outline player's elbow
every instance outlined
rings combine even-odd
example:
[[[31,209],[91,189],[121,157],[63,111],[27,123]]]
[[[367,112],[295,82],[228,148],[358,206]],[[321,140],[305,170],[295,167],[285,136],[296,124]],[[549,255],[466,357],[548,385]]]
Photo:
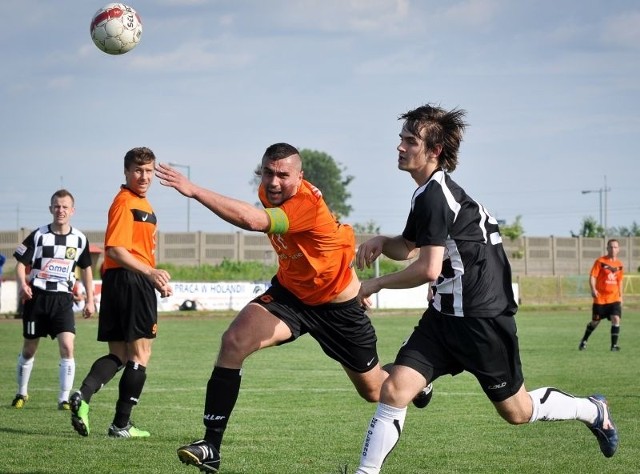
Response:
[[[262,211],[255,213],[247,213],[243,215],[239,215],[238,218],[244,223],[240,226],[245,230],[259,232],[267,232],[270,227],[270,221],[266,213]]]
[[[424,268],[420,275],[423,282],[429,282],[436,281],[439,277],[442,271],[441,267],[435,267],[429,266]]]
[[[263,221],[265,220],[259,219],[251,218],[251,216],[239,216],[239,220],[240,222],[238,226],[244,230],[250,231],[261,232],[265,232],[269,229],[268,221]]]

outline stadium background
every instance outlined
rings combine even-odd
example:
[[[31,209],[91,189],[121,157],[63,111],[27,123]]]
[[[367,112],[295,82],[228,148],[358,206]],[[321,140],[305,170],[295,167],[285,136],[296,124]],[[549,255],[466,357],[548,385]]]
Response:
[[[562,237],[528,237],[524,236],[513,240],[505,239],[504,244],[512,266],[514,282],[520,287],[520,304],[539,304],[590,305],[588,274],[595,259],[606,253],[606,238]],[[157,263],[181,266],[216,265],[224,260],[261,262],[267,265],[276,264],[275,255],[266,235],[254,233],[159,232],[157,236]],[[640,237],[616,237],[620,243],[619,258],[625,266],[625,305],[640,305]],[[10,258],[18,244],[32,231],[23,228],[15,231],[0,231],[0,252],[8,258],[4,270],[4,279],[14,279],[13,265]],[[92,245],[102,248],[104,239],[104,231],[84,231]],[[94,259],[96,273],[101,263],[102,255],[96,252]],[[358,234],[356,238],[358,244],[367,240],[372,235]]]

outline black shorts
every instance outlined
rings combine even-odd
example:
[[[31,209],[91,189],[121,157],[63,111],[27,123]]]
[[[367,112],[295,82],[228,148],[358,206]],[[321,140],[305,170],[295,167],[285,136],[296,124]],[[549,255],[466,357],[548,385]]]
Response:
[[[612,315],[622,317],[622,306],[621,302],[613,302],[615,303],[601,304],[593,304],[592,309],[592,321],[599,321],[602,319],[606,319],[611,320]]]
[[[33,297],[29,300],[25,301],[23,308],[23,337],[26,339],[34,339],[49,336],[53,339],[61,332],[70,332],[75,334],[75,320],[73,310],[73,298],[71,293],[62,292],[46,291],[32,287]]]
[[[417,327],[398,353],[394,364],[408,366],[419,372],[430,382],[445,374],[455,375],[465,370],[474,375],[489,399],[495,402],[503,401],[518,392],[524,381],[520,359],[516,325],[514,317],[503,315],[492,318],[480,318],[458,317],[444,315],[430,307],[423,315]]]
[[[148,279],[140,274],[120,268],[106,271],[102,280],[101,301],[99,313],[98,341],[109,342],[119,341],[130,342],[139,339],[146,338],[151,339],[156,337],[157,329],[157,297],[154,287]]]
[[[354,299],[341,303],[329,303],[315,306],[307,305],[286,289],[274,278],[271,286],[265,293],[251,301],[262,306],[284,322],[292,332],[292,337],[281,344],[289,343],[308,332],[320,345],[325,354],[351,370],[360,373],[369,372],[379,361],[376,347],[377,339],[373,326],[363,307]]]

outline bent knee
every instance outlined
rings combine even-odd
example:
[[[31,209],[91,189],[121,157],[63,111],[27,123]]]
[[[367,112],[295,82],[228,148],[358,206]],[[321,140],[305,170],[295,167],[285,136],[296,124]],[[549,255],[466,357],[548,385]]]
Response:
[[[380,386],[377,390],[372,388],[358,389],[358,394],[366,401],[370,403],[377,403],[380,399]]]
[[[500,416],[507,422],[512,425],[519,425],[528,423],[531,419],[532,415],[532,407],[528,405],[520,405],[502,406],[496,405],[496,408]]]
[[[32,359],[35,355],[36,354],[36,350],[34,349],[23,349],[21,353],[22,357],[24,360],[28,360]]]
[[[221,340],[221,352],[227,355],[230,355],[244,359],[250,354],[259,348],[259,346],[254,346],[252,339],[244,335],[241,334],[233,329],[227,329],[223,334]]]
[[[513,425],[519,425],[528,423],[531,417],[520,413],[521,414],[511,414],[505,415],[501,413],[501,417],[510,424]]]

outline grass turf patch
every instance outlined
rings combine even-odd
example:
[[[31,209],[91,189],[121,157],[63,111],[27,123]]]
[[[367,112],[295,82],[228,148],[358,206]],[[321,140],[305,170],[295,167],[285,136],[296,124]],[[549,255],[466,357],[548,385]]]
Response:
[[[473,377],[468,374],[437,379],[432,403],[422,411],[410,406],[401,441],[385,463],[384,474],[439,473],[640,473],[640,406],[638,371],[640,364],[640,313],[625,311],[620,339],[621,353],[609,352],[609,323],[604,321],[590,339],[587,351],[576,350],[589,317],[588,312],[528,312],[517,315],[523,366],[528,390],[550,385],[579,396],[600,392],[609,398],[621,438],[620,450],[611,460],[603,457],[591,432],[579,422],[539,423],[515,427],[501,420]],[[219,345],[220,336],[232,318],[229,314],[204,316],[200,312],[181,317],[161,316],[145,389],[132,417],[138,426],[152,433],[148,439],[109,439],[106,434],[116,402],[118,376],[91,399],[91,434],[87,439],[76,435],[70,424],[68,412],[57,411],[58,369],[57,342],[42,339],[30,383],[30,400],[21,411],[9,406],[15,393],[15,363],[21,344],[21,321],[0,320],[0,368],[3,375],[0,392],[0,472],[14,474],[77,472],[106,473],[196,473],[197,469],[181,465],[175,453],[178,446],[203,436],[202,416],[205,388]],[[223,443],[221,473],[337,473],[346,464],[353,473],[358,462],[364,431],[376,407],[359,398],[339,365],[327,358],[308,335],[293,344],[267,349],[251,356],[245,364],[240,396]],[[387,363],[418,320],[419,310],[372,314],[378,334],[381,360]],[[94,360],[106,352],[106,345],[95,341],[97,319],[77,321],[75,388],[79,385]]]

